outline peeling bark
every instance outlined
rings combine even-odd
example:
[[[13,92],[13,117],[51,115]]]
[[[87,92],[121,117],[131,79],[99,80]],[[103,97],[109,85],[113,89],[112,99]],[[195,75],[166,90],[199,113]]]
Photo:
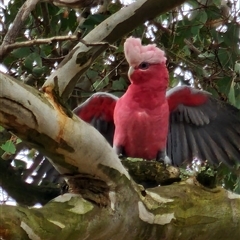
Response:
[[[110,145],[107,142],[93,127],[81,120],[76,115],[68,116],[60,104],[57,103],[52,95],[47,94],[43,94],[24,84],[0,72],[1,87],[0,98],[0,124],[23,140],[27,142],[38,149],[51,159],[56,169],[63,174],[76,174],[80,173],[89,175],[104,181],[110,185],[116,185],[119,176],[110,174],[109,171],[115,170],[129,178],[128,174]]]
[[[0,205],[0,238],[7,239],[73,239],[100,239],[134,239],[139,240],[146,239],[193,239],[197,240],[208,239],[238,239],[240,235],[240,196],[219,188],[209,190],[196,183],[193,179],[169,185],[146,189],[132,181],[128,173],[112,149],[103,137],[92,127],[82,121],[61,105],[57,99],[59,94],[65,101],[81,75],[101,52],[106,48],[106,44],[87,46],[80,42],[62,63],[57,71],[51,75],[43,88],[45,92],[39,92],[4,74],[0,73],[1,86],[0,91],[0,124],[49,157],[56,169],[66,177],[70,185],[70,190],[81,194],[66,194],[58,197],[40,209],[31,209],[21,206],[10,206]],[[105,42],[112,43],[141,23],[149,16],[153,17],[172,8],[183,1],[170,1],[140,0],[112,16],[96,28],[83,39],[86,43]]]
[[[213,192],[206,191],[202,188],[194,184],[194,181],[189,181],[146,190],[146,195],[143,197],[143,190],[137,186],[129,186],[126,181],[126,187],[118,189],[111,198],[111,206],[105,207],[100,207],[92,203],[82,199],[80,195],[74,194],[67,194],[60,196],[40,209],[30,209],[22,207],[0,206],[2,227],[2,232],[8,233],[11,237],[4,239],[19,239],[19,236],[23,236],[21,239],[67,239],[92,239],[100,240],[113,239],[117,240],[128,239],[134,240],[163,239],[173,239],[181,240],[192,239],[196,240],[211,239],[238,240],[240,233],[240,196],[229,192],[221,188],[217,189]],[[29,238],[24,237],[28,235]]]
[[[0,235],[6,239],[97,239],[187,239],[230,239],[238,239],[240,232],[240,196],[220,188],[207,191],[190,179],[186,182],[177,183],[145,190],[142,186],[134,183],[109,144],[94,128],[82,121],[74,115],[67,114],[64,108],[56,102],[54,96],[49,93],[41,93],[4,74],[0,74],[1,85],[0,98],[0,124],[48,156],[58,171],[64,174],[69,178],[70,188],[82,195],[64,195],[51,202],[40,209],[31,209],[23,207],[13,207],[1,205],[1,228]],[[84,177],[89,185],[82,181]]]

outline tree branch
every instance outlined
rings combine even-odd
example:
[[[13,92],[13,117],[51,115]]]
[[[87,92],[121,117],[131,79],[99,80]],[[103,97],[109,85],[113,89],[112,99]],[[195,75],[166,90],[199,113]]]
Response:
[[[115,50],[119,49],[116,47],[117,46],[111,45],[107,42],[100,42],[88,43],[86,42],[82,39],[79,40],[79,41],[84,44],[84,45],[88,47],[95,46],[106,46]]]
[[[103,1],[101,0],[70,0],[44,0],[47,2],[52,2],[54,5],[62,7],[74,8],[78,9],[90,7],[94,7],[101,3]]]
[[[26,205],[28,206],[32,206],[38,203],[42,204],[43,205],[50,201],[52,199],[60,195],[61,193],[61,189],[57,187],[49,186],[38,186],[30,184],[24,182],[20,174],[16,171],[13,168],[8,161],[0,159],[0,186],[14,199],[20,204]]]
[[[63,41],[69,40],[72,41],[76,41],[80,38],[77,36],[74,35],[70,36],[59,36],[43,39],[36,39],[28,41],[22,42],[18,42],[11,44],[6,44],[2,46],[1,47],[2,51],[7,53],[15,49],[23,47],[27,47],[35,45],[48,44],[52,43],[53,42],[60,41],[58,42]]]
[[[122,9],[111,16],[95,28],[83,39],[85,43],[90,44],[98,42],[108,42],[110,45],[131,31],[145,21],[169,10],[184,2],[183,0],[171,0],[167,1],[161,0],[139,0]],[[61,63],[56,71],[48,78],[43,87],[43,90],[50,92],[53,90],[58,93],[61,98],[66,101],[72,92],[81,75],[85,72],[94,61],[107,47],[107,45],[99,45],[88,47],[84,44],[81,41],[68,55]],[[68,77],[66,80],[66,71]]]
[[[52,95],[42,94],[29,86],[25,85],[0,72],[1,89],[0,90],[0,124],[8,130],[12,132],[26,142],[31,146],[36,148],[51,159],[51,161],[60,174],[67,174],[71,176],[77,175],[80,173],[92,179],[97,179],[103,181],[112,188],[118,184],[119,177],[123,175],[129,179],[129,175],[123,166],[112,148],[98,131],[88,124],[84,122],[70,112],[69,112],[56,102]]]
[[[58,239],[65,240],[70,239],[74,240],[79,239],[96,239],[100,240],[113,239],[117,240],[128,239],[135,240],[158,239],[176,239],[180,240],[191,239],[197,240],[210,239],[238,239],[240,234],[240,199],[239,195],[233,194],[221,188],[217,189],[214,193],[206,191],[202,188],[194,184],[193,178],[188,181],[168,186],[149,189],[145,191],[137,188],[133,189],[128,187],[118,189],[111,207],[101,208],[89,202],[82,199],[79,195],[67,194],[58,197],[40,209],[31,209],[20,206],[16,207],[0,205],[0,211],[1,233],[6,233],[5,239],[16,239],[23,235],[22,239]],[[28,238],[23,237],[28,234]]]
[[[16,41],[15,40],[19,33],[21,31],[26,19],[29,17],[30,12],[34,9],[35,9],[36,4],[41,0],[27,0],[22,6],[19,10],[13,22],[11,27],[8,31],[3,40],[3,42],[1,46],[0,47],[0,59],[1,61],[8,52],[9,52],[7,46],[9,44],[11,44]]]

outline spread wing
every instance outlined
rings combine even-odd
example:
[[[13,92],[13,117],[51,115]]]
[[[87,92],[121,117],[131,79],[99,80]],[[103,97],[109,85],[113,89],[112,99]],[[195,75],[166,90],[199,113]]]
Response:
[[[88,100],[87,100],[72,111],[76,114],[76,115],[96,128],[107,140],[112,146],[113,143],[113,137],[115,129],[113,118],[113,114],[116,103],[118,99],[117,97],[111,94],[102,92],[101,92],[93,94]]]
[[[167,144],[167,154],[172,160],[174,165],[180,165],[183,163],[191,162],[193,158],[197,157],[202,160],[207,160],[215,164],[222,162],[232,167],[236,162],[240,162],[240,110],[227,103],[218,100],[212,97],[209,93],[184,86],[177,87],[167,92],[167,97],[170,111],[169,126],[169,130]]]

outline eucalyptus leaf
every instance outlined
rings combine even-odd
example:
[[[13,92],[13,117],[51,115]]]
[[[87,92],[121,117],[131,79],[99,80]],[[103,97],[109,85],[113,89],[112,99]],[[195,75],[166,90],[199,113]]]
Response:
[[[118,80],[113,81],[112,85],[112,89],[115,90],[124,90],[125,89],[127,85],[124,79],[122,78],[121,78]]]
[[[16,150],[16,148],[12,141],[11,140],[7,140],[5,143],[0,146],[2,150],[4,150],[6,153],[11,154],[15,154]]]
[[[19,48],[13,51],[12,50],[12,55],[17,58],[24,58],[28,56],[31,52],[29,47],[22,47],[24,48]]]

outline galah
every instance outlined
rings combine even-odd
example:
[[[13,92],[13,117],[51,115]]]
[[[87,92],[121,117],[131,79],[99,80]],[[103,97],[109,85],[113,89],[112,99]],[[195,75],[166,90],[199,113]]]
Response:
[[[122,97],[118,98],[111,94],[107,93],[98,93],[94,94],[85,102],[74,110],[77,115],[86,122],[90,123],[102,133],[113,146],[117,153],[130,157],[139,158],[143,158],[149,160],[154,159],[177,165],[184,163],[189,163],[195,158],[217,164],[221,162],[231,166],[240,161],[240,111],[229,104],[216,99],[209,93],[205,91],[195,89],[188,86],[179,86],[167,91],[169,79],[168,72],[166,65],[166,58],[164,52],[154,44],[150,44],[146,46],[141,45],[141,40],[131,37],[124,42],[124,51],[126,59],[129,64],[128,76],[131,83],[126,92]]]

